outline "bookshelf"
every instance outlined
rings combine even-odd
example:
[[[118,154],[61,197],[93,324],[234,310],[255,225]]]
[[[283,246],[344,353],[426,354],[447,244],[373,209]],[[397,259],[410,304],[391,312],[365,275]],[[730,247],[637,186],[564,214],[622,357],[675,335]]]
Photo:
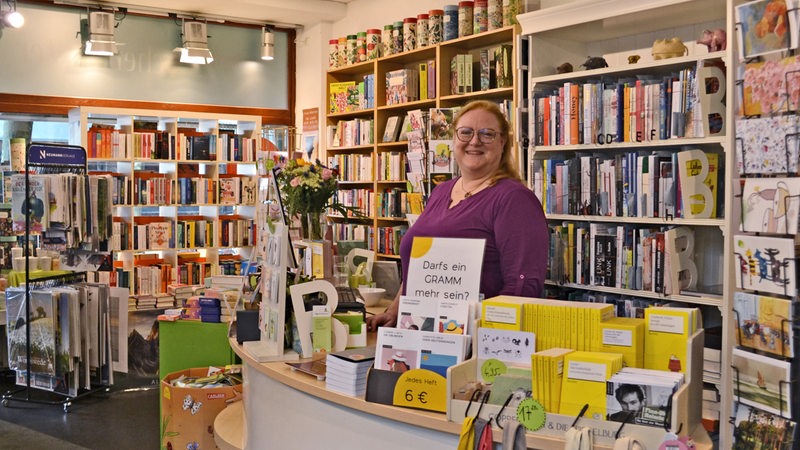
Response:
[[[518,27],[511,26],[408,51],[327,71],[327,94],[323,102],[326,106],[326,126],[333,128],[345,121],[351,123],[359,122],[370,129],[361,140],[337,141],[339,145],[331,145],[328,139],[324,139],[325,159],[330,164],[360,168],[354,171],[347,170],[340,184],[344,204],[359,206],[364,212],[364,219],[333,217],[336,240],[367,240],[367,248],[374,251],[380,260],[399,260],[399,254],[393,246],[399,247],[399,239],[407,228],[406,209],[403,199],[406,191],[405,156],[409,144],[407,140],[382,141],[389,117],[398,116],[401,122],[409,111],[420,110],[426,115],[430,108],[450,108],[460,106],[471,100],[483,99],[516,103],[515,76],[511,76],[510,85],[481,90],[477,70],[473,71],[473,91],[466,93],[453,92],[451,88],[451,61],[457,54],[471,54],[473,63],[477,67],[481,51],[507,45],[512,69],[517,56],[514,50],[518,34]],[[420,90],[409,96],[408,101],[398,103],[387,101],[386,74],[403,69],[416,71]],[[359,84],[366,76],[373,79],[364,84],[366,92],[371,95],[372,102],[346,110],[345,106],[331,111],[331,94],[347,83]],[[419,76],[420,64],[426,64],[425,76]],[[386,201],[393,205],[396,200],[402,205],[396,208],[387,208]],[[381,170],[385,165],[391,166],[388,170]]]
[[[224,115],[190,112],[94,107],[78,107],[69,111],[70,142],[88,149],[90,173],[108,173],[114,177],[113,207],[114,227],[113,233],[114,271],[108,280],[111,284],[129,288],[133,299],[145,296],[162,297],[166,292],[166,285],[173,282],[197,284],[206,276],[236,274],[248,260],[256,239],[255,211],[258,184],[256,156],[261,144],[261,119],[256,116]]]
[[[735,33],[726,1],[646,0],[635,4],[618,0],[581,0],[528,13],[518,16],[527,51],[518,70],[528,74],[519,116],[526,119],[530,145],[523,154],[528,184],[542,200],[551,230],[551,254],[547,289],[558,298],[583,299],[631,299],[643,303],[678,303],[701,308],[706,327],[722,327],[722,368],[727,366],[731,343],[729,298],[732,294],[731,260],[732,208],[729,181],[734,166],[733,105],[730,94],[734,92],[731,45],[724,51],[708,52],[706,47],[695,43],[705,29],[725,28],[731,38]],[[705,85],[706,79],[717,88],[706,92],[699,88],[697,104],[670,93],[676,104],[701,105],[702,115],[666,114],[667,87],[673,88],[673,77],[680,86]],[[721,395],[720,448],[728,448],[731,434],[725,415],[731,406],[730,374],[723,370],[718,386]],[[688,49],[684,56],[656,60],[650,55],[654,40],[679,37]],[[716,176],[690,184],[692,173],[678,171],[691,154],[700,167],[716,166]],[[665,246],[678,228],[694,236],[692,246],[662,250],[658,235],[665,234]],[[608,89],[620,105],[636,108],[633,115],[618,116],[603,92]],[[603,56],[609,67],[586,69],[581,66],[589,56]],[[670,266],[656,265],[658,254],[683,255]],[[641,250],[645,242],[658,250],[651,261],[633,258],[649,253]],[[699,192],[707,205],[695,205],[681,194]],[[673,132],[669,118],[694,117]],[[569,61],[574,71],[558,74],[556,68]],[[653,269],[648,286],[645,282],[644,267]],[[688,432],[702,428],[699,419],[689,425]],[[648,164],[647,174],[659,177],[642,179],[644,162]],[[638,93],[640,102],[619,101]],[[700,401],[689,406],[698,409],[690,416],[699,418]],[[669,278],[676,267],[683,270],[682,276]],[[629,63],[628,56],[639,55],[637,63]],[[601,268],[614,268],[600,277]],[[724,103],[717,96],[727,91]],[[712,112],[716,121],[705,119]],[[687,286],[687,276],[695,282]],[[650,172],[652,164],[660,170]],[[609,123],[600,119],[614,117]],[[600,248],[613,249],[604,254]]]

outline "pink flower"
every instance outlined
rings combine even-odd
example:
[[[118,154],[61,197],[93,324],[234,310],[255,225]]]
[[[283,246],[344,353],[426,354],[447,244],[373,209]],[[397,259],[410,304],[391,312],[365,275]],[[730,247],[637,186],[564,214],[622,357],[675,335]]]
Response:
[[[299,177],[295,177],[290,181],[290,185],[293,187],[296,187],[300,185],[301,183],[301,181]]]
[[[322,171],[322,178],[323,180],[327,180],[331,178],[333,176],[333,172],[332,170],[328,168],[324,168]]]

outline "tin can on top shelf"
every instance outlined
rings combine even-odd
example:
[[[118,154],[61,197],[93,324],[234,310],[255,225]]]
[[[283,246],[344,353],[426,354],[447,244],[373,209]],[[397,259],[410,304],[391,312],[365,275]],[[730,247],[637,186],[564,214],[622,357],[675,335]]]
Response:
[[[338,38],[338,42],[337,46],[338,52],[338,62],[337,67],[343,67],[347,65],[347,37],[343,36]]]
[[[473,21],[474,1],[461,1],[458,5],[458,37],[469,36],[473,34]]]
[[[443,26],[444,10],[440,9],[434,9],[429,11],[428,16],[428,45],[434,45],[443,41]]]
[[[338,57],[339,59],[338,50],[338,39],[329,39],[328,63],[328,69],[334,69],[338,67]]]
[[[381,29],[368,29],[366,32],[366,54],[367,60],[370,60],[378,58],[381,56]]]
[[[346,41],[346,64],[356,64],[358,56],[357,53],[357,35],[348,35]]]
[[[428,45],[429,35],[428,31],[429,23],[429,14],[417,14],[416,33],[416,40],[417,48],[424,47]]]
[[[516,17],[519,13],[520,5],[520,0],[503,0],[503,26],[508,26],[513,25],[517,23]]]
[[[488,16],[487,25],[488,23],[487,30],[493,30],[498,29],[503,27],[503,0],[488,0],[487,5],[487,12]]]
[[[393,24],[388,24],[383,27],[381,42],[382,52],[382,56],[386,56],[394,54],[393,47]]]
[[[404,19],[403,24],[403,51],[411,51],[416,49],[417,45],[416,41],[417,23],[417,19],[413,17],[409,17]]]
[[[366,31],[362,31],[357,33],[357,39],[356,50],[357,56],[356,58],[357,62],[364,62],[367,60],[366,49]]]
[[[443,26],[443,36],[442,40],[445,41],[451,40],[457,38],[459,29],[458,24],[458,5],[444,5]]]
[[[474,2],[473,21],[473,34],[476,34],[484,32],[488,30],[488,5],[487,0],[477,0]]]
[[[403,51],[403,21],[396,21],[393,23],[392,36],[392,47],[393,53],[399,53]]]

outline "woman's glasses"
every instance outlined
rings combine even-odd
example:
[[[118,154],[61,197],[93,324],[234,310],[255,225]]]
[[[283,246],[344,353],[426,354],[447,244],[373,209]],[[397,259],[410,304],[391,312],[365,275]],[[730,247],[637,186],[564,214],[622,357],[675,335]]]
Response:
[[[476,132],[474,129],[466,127],[460,127],[455,130],[456,137],[462,142],[468,143],[472,140]],[[479,129],[477,133],[479,141],[484,144],[489,144],[493,142],[497,136],[498,132],[491,129]]]

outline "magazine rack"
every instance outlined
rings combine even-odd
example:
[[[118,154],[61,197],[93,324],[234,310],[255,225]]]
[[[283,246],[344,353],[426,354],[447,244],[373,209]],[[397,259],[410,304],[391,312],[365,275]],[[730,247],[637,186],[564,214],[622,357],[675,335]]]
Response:
[[[688,339],[687,350],[689,357],[685,383],[672,396],[672,412],[669,429],[631,424],[626,424],[621,428],[620,422],[580,418],[581,425],[593,428],[594,448],[612,449],[617,435],[634,437],[643,444],[644,448],[655,449],[663,442],[667,432],[693,437],[697,449],[712,448],[711,440],[701,425],[700,403],[696,400],[702,397],[702,376],[704,331],[700,330]],[[470,401],[453,399],[453,395],[458,388],[477,379],[477,360],[473,358],[448,369],[447,382],[447,389],[449,393],[447,412],[448,420],[457,423],[462,423]],[[547,413],[544,425],[540,430],[527,432],[527,446],[531,448],[551,449],[562,449],[564,445],[564,434],[576,420],[575,417],[551,413]],[[485,419],[493,418],[501,427],[510,416],[515,416],[512,409],[505,409],[501,415],[501,405],[484,404],[479,415]]]
[[[68,145],[31,143],[26,150],[25,165],[25,199],[31,196],[30,173],[47,174],[70,173],[81,175],[86,179],[85,199],[86,235],[92,236],[91,206],[86,152],[83,147]],[[54,405],[62,405],[64,412],[68,412],[68,408],[73,400],[100,390],[107,390],[113,375],[110,357],[105,358],[106,367],[98,367],[98,373],[105,384],[95,388],[85,390],[77,395],[58,400],[46,400],[31,398],[31,381],[33,377],[31,371],[31,327],[26,325],[26,346],[25,385],[17,389],[10,390],[3,394],[0,400],[5,407],[9,406],[11,400]],[[86,281],[86,272],[77,272],[34,279],[31,275],[30,258],[30,244],[31,216],[25,210],[25,231],[23,245],[25,256],[25,286],[24,290],[25,320],[31,317],[31,289],[36,288],[44,288],[68,285]],[[105,351],[110,355],[110,348],[106,344]]]

